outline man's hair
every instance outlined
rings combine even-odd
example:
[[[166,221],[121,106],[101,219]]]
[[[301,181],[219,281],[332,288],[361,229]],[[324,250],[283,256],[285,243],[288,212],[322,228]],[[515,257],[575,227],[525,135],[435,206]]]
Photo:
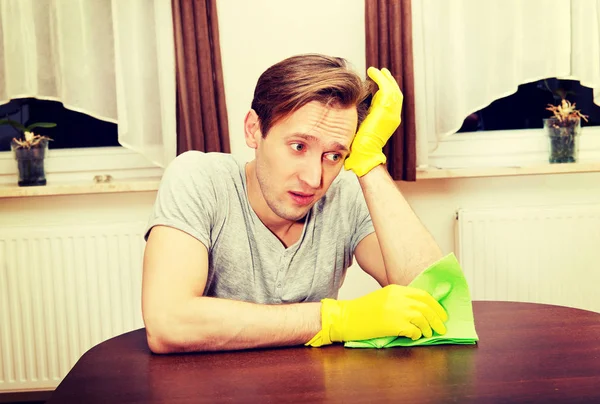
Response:
[[[259,77],[255,90],[251,107],[259,117],[260,128],[264,138],[271,127],[311,101],[317,101],[327,106],[346,108],[356,106],[358,115],[358,124],[360,124],[366,115],[371,93],[371,86],[350,69],[345,59],[317,54],[304,54],[288,58],[270,67]]]

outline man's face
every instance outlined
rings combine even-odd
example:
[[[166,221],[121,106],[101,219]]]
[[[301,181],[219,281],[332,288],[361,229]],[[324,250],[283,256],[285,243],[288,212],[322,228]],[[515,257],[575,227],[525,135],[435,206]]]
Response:
[[[273,125],[265,138],[257,128],[254,138],[256,151],[256,177],[265,202],[273,213],[284,220],[297,221],[303,218],[309,210],[326,192],[343,167],[344,161],[349,152],[357,124],[357,113],[355,107],[343,108],[328,107],[316,101],[307,104],[286,118]]]

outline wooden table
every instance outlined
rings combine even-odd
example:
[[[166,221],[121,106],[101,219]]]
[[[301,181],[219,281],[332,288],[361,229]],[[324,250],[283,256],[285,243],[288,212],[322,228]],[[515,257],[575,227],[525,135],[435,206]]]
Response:
[[[461,403],[600,403],[600,313],[548,305],[506,302],[474,302],[476,328],[480,338],[478,346],[454,345],[409,348],[375,349],[348,349],[339,345],[320,348],[299,347],[202,354],[154,355],[149,352],[143,329],[121,335],[98,345],[83,355],[53,394],[49,403],[152,403],[245,402],[250,403],[317,402],[393,402],[417,404],[454,402]]]

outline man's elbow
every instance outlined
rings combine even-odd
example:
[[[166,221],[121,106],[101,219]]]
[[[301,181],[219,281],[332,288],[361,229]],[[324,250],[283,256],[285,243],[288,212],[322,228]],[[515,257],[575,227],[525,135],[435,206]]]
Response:
[[[165,318],[164,319],[145,316],[144,320],[146,327],[147,344],[152,353],[157,354],[167,354],[184,352],[185,348],[179,342],[176,333],[176,326],[170,321]]]
[[[189,326],[188,321],[184,318],[178,318],[177,314],[164,312],[158,315],[144,315],[144,321],[146,329],[147,343],[150,350],[155,354],[168,354],[214,350],[214,343],[210,342],[215,340],[214,335],[198,330],[193,331]]]
[[[149,348],[152,353],[157,354],[167,354],[179,352],[174,345],[169,343],[169,341],[161,337],[152,334],[147,331],[147,343]]]

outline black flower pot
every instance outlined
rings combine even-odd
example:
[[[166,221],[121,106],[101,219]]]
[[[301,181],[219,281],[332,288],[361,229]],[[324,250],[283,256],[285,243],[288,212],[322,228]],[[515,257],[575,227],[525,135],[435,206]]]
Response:
[[[18,165],[18,186],[42,186],[47,184],[45,175],[44,160],[48,146],[48,140],[43,140],[36,146],[29,148],[18,148],[13,145],[13,149]]]

